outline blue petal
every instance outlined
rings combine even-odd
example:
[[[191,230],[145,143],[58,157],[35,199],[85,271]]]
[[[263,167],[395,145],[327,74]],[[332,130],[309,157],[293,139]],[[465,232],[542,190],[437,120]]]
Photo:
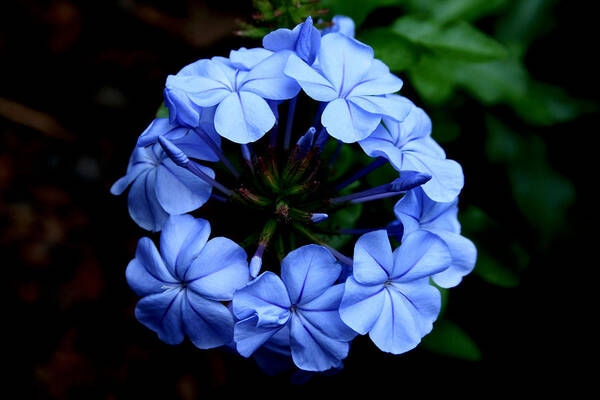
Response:
[[[282,51],[274,54],[258,64],[251,70],[248,73],[241,82],[239,86],[239,91],[246,91],[254,93],[263,98],[273,100],[285,100],[296,96],[300,89],[295,80],[287,76],[283,72],[289,57],[292,53],[289,51]]]
[[[338,32],[345,35],[353,38],[355,35],[355,24],[353,20],[349,17],[341,15],[337,15],[332,18],[333,25],[331,27],[325,28],[321,31],[323,35],[334,32]]]
[[[422,188],[415,188],[410,191],[401,199],[395,205],[394,210],[396,217],[402,221],[405,229],[404,236],[418,229],[422,229],[432,231],[444,231],[458,233],[460,232],[460,225],[457,218],[458,209],[457,204],[457,199],[451,202],[443,203],[433,201],[427,197]]]
[[[170,216],[163,227],[160,238],[160,243],[161,253],[169,268],[173,276],[178,276],[180,281],[183,275],[176,271],[176,266],[182,264],[182,249],[189,248],[192,242],[196,251],[196,255],[202,250],[210,234],[210,225],[207,220],[199,219],[195,219],[190,215],[184,215]],[[189,266],[190,259],[188,255],[183,261],[184,265]]]
[[[168,269],[153,242],[149,238],[145,237],[139,240],[136,252],[136,256],[129,264],[126,271],[127,282],[137,295],[143,296],[163,291],[165,285],[177,285],[178,283],[172,273]]]
[[[396,92],[400,90],[403,84],[402,80],[391,73],[388,67],[384,63],[379,60],[374,59],[367,74],[350,90],[347,96],[356,96],[379,95],[387,94]]]
[[[139,138],[136,145],[139,147],[144,147],[156,143],[159,136],[163,136],[172,141],[176,140],[186,135],[189,128],[179,126],[170,123],[168,118],[155,118],[150,124],[142,133]]]
[[[461,165],[452,160],[436,158],[422,153],[410,151],[404,153],[402,169],[407,170],[413,170],[430,174],[433,178],[422,186],[423,191],[433,200],[440,202],[449,202],[455,199],[460,192],[464,184],[464,177]]]
[[[326,78],[295,55],[291,55],[288,60],[284,70],[285,74],[295,79],[305,92],[309,96],[315,100],[328,102],[334,100],[337,96],[337,90]]]
[[[215,116],[215,128],[220,135],[234,142],[244,144],[258,140],[275,124],[275,118],[269,106],[264,99],[253,93],[244,91],[242,92],[232,93],[219,104]]]
[[[344,291],[344,284],[338,284],[330,287],[321,295],[313,300],[298,307],[297,312],[312,325],[331,338],[340,341],[351,341],[357,334],[345,324],[340,317],[339,310],[340,305]]]
[[[182,314],[184,327],[186,334],[195,346],[202,349],[214,348],[231,342],[233,335],[233,330],[234,320],[230,310],[224,305],[219,302],[206,299],[197,295],[192,291],[186,290]]]
[[[186,169],[178,166],[171,159],[164,159],[157,168],[156,177],[156,196],[160,204],[165,211],[170,214],[181,214],[193,211],[199,208],[208,201],[212,192],[212,185],[197,176]],[[214,178],[215,175],[213,170],[203,166],[198,167],[208,176]]]
[[[321,37],[319,30],[314,27],[313,24],[312,18],[309,16],[304,23],[300,24],[299,28],[299,33],[297,42],[295,46],[296,53],[304,60],[310,64],[314,62],[320,49]]]
[[[382,309],[385,295],[383,284],[371,286],[363,285],[357,282],[353,277],[349,277],[345,283],[345,289],[339,310],[340,315],[343,322],[355,331],[363,335],[370,331],[374,324],[377,320]]]
[[[260,48],[256,48],[248,49],[243,47],[237,50],[232,50],[230,53],[229,58],[232,64],[236,67],[240,69],[250,70],[258,64],[273,54],[272,52],[266,49]]]
[[[324,247],[312,244],[301,247],[291,252],[282,260],[281,267],[281,277],[287,289],[291,303],[299,305],[308,302],[319,296],[336,281],[341,272],[341,268],[337,262],[335,257]]]
[[[181,309],[184,296],[181,288],[174,288],[161,293],[149,295],[141,299],[137,304],[135,310],[135,315],[138,320],[147,327],[158,334],[159,338],[168,344],[178,344],[182,342],[184,338]]]
[[[169,111],[169,123],[189,127],[193,127],[198,125],[200,117],[201,109],[190,100],[187,92],[182,90],[170,87],[172,88],[164,88],[164,102]]]
[[[291,305],[286,287],[278,276],[271,272],[267,271],[262,274],[242,288],[236,291],[233,298],[233,311],[237,319],[245,319],[255,314],[258,316],[257,324],[260,326],[280,326],[286,323],[289,318],[289,309]]]
[[[372,133],[377,127],[381,121],[381,117],[363,110],[352,102],[342,99],[336,99],[328,104],[325,108],[322,114],[321,119],[322,124],[327,128],[327,132],[333,137],[347,143],[352,143],[364,139]]]
[[[333,84],[340,96],[344,97],[357,84],[368,74],[373,58],[373,52],[372,48],[351,38],[339,33],[331,33],[322,38],[318,59],[319,67],[327,79]]]
[[[439,286],[445,288],[455,287],[461,282],[462,278],[471,272],[475,265],[477,254],[476,246],[468,239],[458,234],[449,232],[435,231],[434,233],[440,237],[448,246],[452,260],[449,268],[433,276],[434,282]]]
[[[254,315],[237,322],[235,323],[234,330],[234,339],[237,351],[244,357],[248,357],[254,353],[259,348],[279,331],[283,328],[283,325],[260,325],[258,322],[258,317]]]
[[[193,76],[175,76],[171,75],[167,77],[166,85],[166,89],[170,91],[187,93],[188,98],[195,104],[202,107],[208,107],[216,105],[226,97],[231,91],[230,85],[224,82],[225,79],[218,80],[207,77],[195,75]]]
[[[388,117],[401,122],[408,114],[412,105],[406,101],[404,97],[396,95],[378,96],[368,96],[365,95],[361,96],[354,96],[348,97],[348,100],[362,109],[370,113]]]
[[[324,371],[339,366],[341,360],[347,356],[349,348],[349,343],[331,338],[314,326],[300,314],[296,313],[291,317],[290,344],[293,359],[295,364],[300,368],[307,371]]]
[[[245,285],[250,279],[246,252],[237,244],[229,239],[222,237],[217,237],[209,241],[195,259],[185,275],[185,280],[190,290],[210,299],[222,301],[231,300],[235,291]]]
[[[212,140],[216,147],[220,147],[220,136],[215,132],[213,133],[202,128],[197,128],[193,130],[190,130],[188,134],[177,140],[172,142],[189,157],[201,160],[214,162],[219,161],[219,157],[207,144],[197,131],[197,130],[201,130],[206,133],[207,139]]]
[[[407,295],[391,287],[385,290],[384,302],[381,314],[371,330],[369,335],[373,342],[383,351],[395,354],[400,354],[412,349],[417,346],[423,336],[429,332],[441,306],[441,297],[436,288],[426,284],[414,289]]]
[[[364,284],[377,284],[384,283],[391,275],[394,261],[391,247],[386,230],[379,230],[364,234],[357,240],[354,250],[353,275],[357,282]]]
[[[161,206],[157,200],[155,191],[156,175],[156,169],[152,169],[138,177],[133,184],[128,195],[128,207],[129,213],[133,220],[141,227],[147,230],[154,231],[159,231],[162,227],[169,215]]]
[[[440,238],[433,234],[422,230],[418,230],[404,237],[402,244],[393,253],[394,261],[392,275],[391,279],[395,282],[407,282],[431,276],[448,268],[451,261],[451,257],[448,247]]]

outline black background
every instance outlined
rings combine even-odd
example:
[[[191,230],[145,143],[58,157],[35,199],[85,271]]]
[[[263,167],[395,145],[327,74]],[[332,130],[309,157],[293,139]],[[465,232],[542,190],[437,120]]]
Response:
[[[251,11],[250,1],[167,1],[4,1],[0,7],[0,225],[1,263],[4,291],[10,294],[3,311],[7,367],[17,376],[18,398],[198,398],[218,392],[240,389],[254,393],[266,391],[288,397],[289,393],[329,388],[352,394],[359,386],[389,392],[398,397],[411,393],[477,392],[485,396],[502,390],[580,390],[587,376],[576,358],[592,356],[595,312],[584,309],[596,299],[592,275],[599,262],[586,256],[596,243],[594,215],[598,125],[594,114],[544,130],[551,165],[576,184],[577,204],[568,211],[568,222],[547,252],[534,254],[518,288],[496,288],[471,275],[452,293],[447,315],[468,331],[482,349],[483,361],[475,363],[438,356],[419,349],[397,357],[381,353],[366,337],[356,338],[341,374],[315,377],[302,386],[290,386],[289,376],[267,377],[251,361],[218,350],[200,351],[187,342],[174,348],[161,342],[132,316],[136,298],[124,280],[124,268],[133,256],[137,239],[146,234],[129,219],[125,198],[109,195],[110,185],[123,174],[137,136],[151,120],[161,100],[165,77],[198,58],[227,54],[229,49],[254,43],[231,35],[237,17],[247,17]],[[564,2],[557,7],[555,27],[532,46],[525,61],[534,78],[564,87],[572,96],[597,100],[597,17],[587,2]],[[494,189],[502,173],[479,168],[483,138],[466,134],[447,148],[450,157],[462,163],[467,181],[461,204],[484,204],[502,224],[506,215],[514,212]],[[481,127],[480,106],[466,104],[464,112],[473,121],[462,129],[475,131]],[[501,231],[531,241],[530,228],[513,223]],[[385,13],[375,13],[366,22],[375,25],[386,19]]]

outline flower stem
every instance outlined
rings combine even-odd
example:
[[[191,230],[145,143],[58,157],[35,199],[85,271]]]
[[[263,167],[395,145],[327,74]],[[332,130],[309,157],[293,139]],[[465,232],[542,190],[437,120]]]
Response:
[[[291,138],[291,134],[293,123],[295,110],[298,96],[292,98],[289,103],[288,114],[286,122],[286,128],[284,140],[284,150],[288,151],[290,147]]]

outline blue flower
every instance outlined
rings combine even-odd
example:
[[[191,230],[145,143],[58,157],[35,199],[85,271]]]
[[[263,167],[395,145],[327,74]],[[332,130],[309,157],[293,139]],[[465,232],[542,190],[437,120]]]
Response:
[[[340,33],[331,33],[322,37],[321,44],[316,63],[312,67],[294,54],[290,57],[285,68],[285,74],[297,80],[304,91],[313,99],[327,103],[320,120],[330,135],[344,142],[349,143],[364,139],[374,131],[381,121],[383,115],[398,121],[403,120],[409,112],[410,104],[403,97],[391,94],[401,89],[402,81],[391,73],[384,63],[373,58],[372,48]]]
[[[424,230],[433,233],[443,240],[449,248],[452,260],[448,269],[433,276],[434,283],[445,288],[453,287],[459,284],[464,276],[470,273],[475,265],[477,253],[476,248],[470,240],[460,235],[460,224],[457,217],[458,209],[458,197],[451,202],[443,203],[433,201],[425,194],[422,188],[415,188],[407,193],[395,206],[394,211],[396,216],[403,224],[405,237],[415,231]]]
[[[429,333],[441,307],[441,296],[438,290],[429,283],[429,277],[448,268],[450,256],[447,246],[436,236],[424,231],[419,231],[407,236],[404,242],[393,253],[385,229],[361,235],[355,246],[353,268],[353,275],[346,280],[344,293],[339,310],[342,319],[346,324],[357,332],[364,335],[368,332],[372,341],[383,351],[395,354],[403,353],[416,347],[423,336]]]
[[[267,100],[279,101],[295,97],[300,89],[295,81],[284,75],[283,70],[291,51],[281,51],[274,53],[264,49],[243,49],[232,51],[229,59],[218,57],[208,60],[201,60],[195,63],[194,74],[185,76],[177,75],[168,77],[166,85],[167,90],[176,93],[185,93],[191,104],[201,108],[216,106],[214,117],[214,127],[221,136],[238,143],[247,143],[257,141],[274,125],[276,118]]]
[[[169,216],[181,214],[196,210],[209,200],[213,187],[185,169],[178,167],[172,160],[168,158],[159,145],[156,144],[148,148],[136,147],[130,158],[126,175],[115,182],[111,188],[111,194],[120,195],[131,185],[128,197],[128,208],[131,218],[142,228],[152,231],[159,231]],[[218,159],[194,133],[178,138],[177,145],[192,157],[203,160],[214,161]],[[214,171],[208,167],[200,166],[203,172],[212,178],[215,176]]]
[[[268,34],[264,37],[262,42],[265,49],[274,51],[289,50],[293,51],[296,55],[309,64],[313,64],[315,60],[320,47],[321,37],[319,30],[315,28],[311,17],[308,17],[305,22],[297,25],[293,30],[282,28]]]
[[[359,142],[364,151],[371,157],[383,157],[389,160],[393,167],[398,171],[410,170],[426,173],[432,176],[431,180],[423,185],[423,189],[428,196],[437,201],[443,202],[452,201],[460,192],[464,183],[464,176],[461,166],[455,161],[446,159],[445,151],[431,138],[431,121],[425,112],[420,108],[412,105],[410,112],[406,118],[401,123],[390,119],[384,119],[384,124],[380,125],[369,137]]]
[[[203,349],[216,347],[232,342],[234,320],[231,311],[221,302],[231,300],[235,290],[244,285],[249,279],[247,256],[241,247],[227,238],[219,237],[207,241],[210,234],[210,224],[204,219],[194,219],[191,215],[171,216],[166,223],[160,237],[160,253],[150,238],[143,238],[139,241],[135,257],[129,264],[126,271],[127,283],[142,299],[136,304],[135,315],[139,321],[158,335],[160,339],[169,344],[180,344],[186,335],[195,346]]]
[[[355,24],[352,18],[345,16],[341,15],[337,15],[332,18],[332,26],[322,29],[322,36],[330,33],[338,32],[354,39],[355,33]]]
[[[324,371],[341,365],[341,360],[347,356],[350,342],[356,334],[344,324],[340,318],[338,311],[344,288],[342,284],[333,285],[341,274],[341,268],[334,257],[326,248],[316,245],[307,245],[291,252],[283,259],[281,269],[281,278],[271,272],[265,272],[246,286],[235,293],[233,301],[233,311],[238,321],[235,326],[234,337],[238,352],[247,358],[281,330],[289,329],[289,343],[293,360],[299,368],[309,371]]]

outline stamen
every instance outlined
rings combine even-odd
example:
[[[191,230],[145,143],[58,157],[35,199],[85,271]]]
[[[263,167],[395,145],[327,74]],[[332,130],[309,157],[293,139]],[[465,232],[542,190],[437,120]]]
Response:
[[[388,160],[382,157],[380,157],[375,160],[346,180],[337,185],[335,188],[336,191],[339,191],[365,176],[376,169],[386,164]]]
[[[290,147],[291,138],[291,134],[293,123],[295,110],[298,97],[292,98],[289,102],[288,114],[286,122],[286,128],[284,140],[284,149],[287,151]]]
[[[219,159],[234,176],[237,180],[240,176],[240,175],[233,165],[227,158],[222,151],[204,130],[200,128],[197,128],[193,131],[200,136],[202,140],[206,143],[217,156]]]
[[[323,221],[327,219],[328,218],[328,214],[322,213],[312,213],[310,218],[313,223],[318,223]]]
[[[234,192],[226,187],[210,177],[203,172],[197,163],[189,159],[185,153],[174,144],[163,136],[159,136],[158,141],[169,158],[177,165],[188,170],[229,197]]]

